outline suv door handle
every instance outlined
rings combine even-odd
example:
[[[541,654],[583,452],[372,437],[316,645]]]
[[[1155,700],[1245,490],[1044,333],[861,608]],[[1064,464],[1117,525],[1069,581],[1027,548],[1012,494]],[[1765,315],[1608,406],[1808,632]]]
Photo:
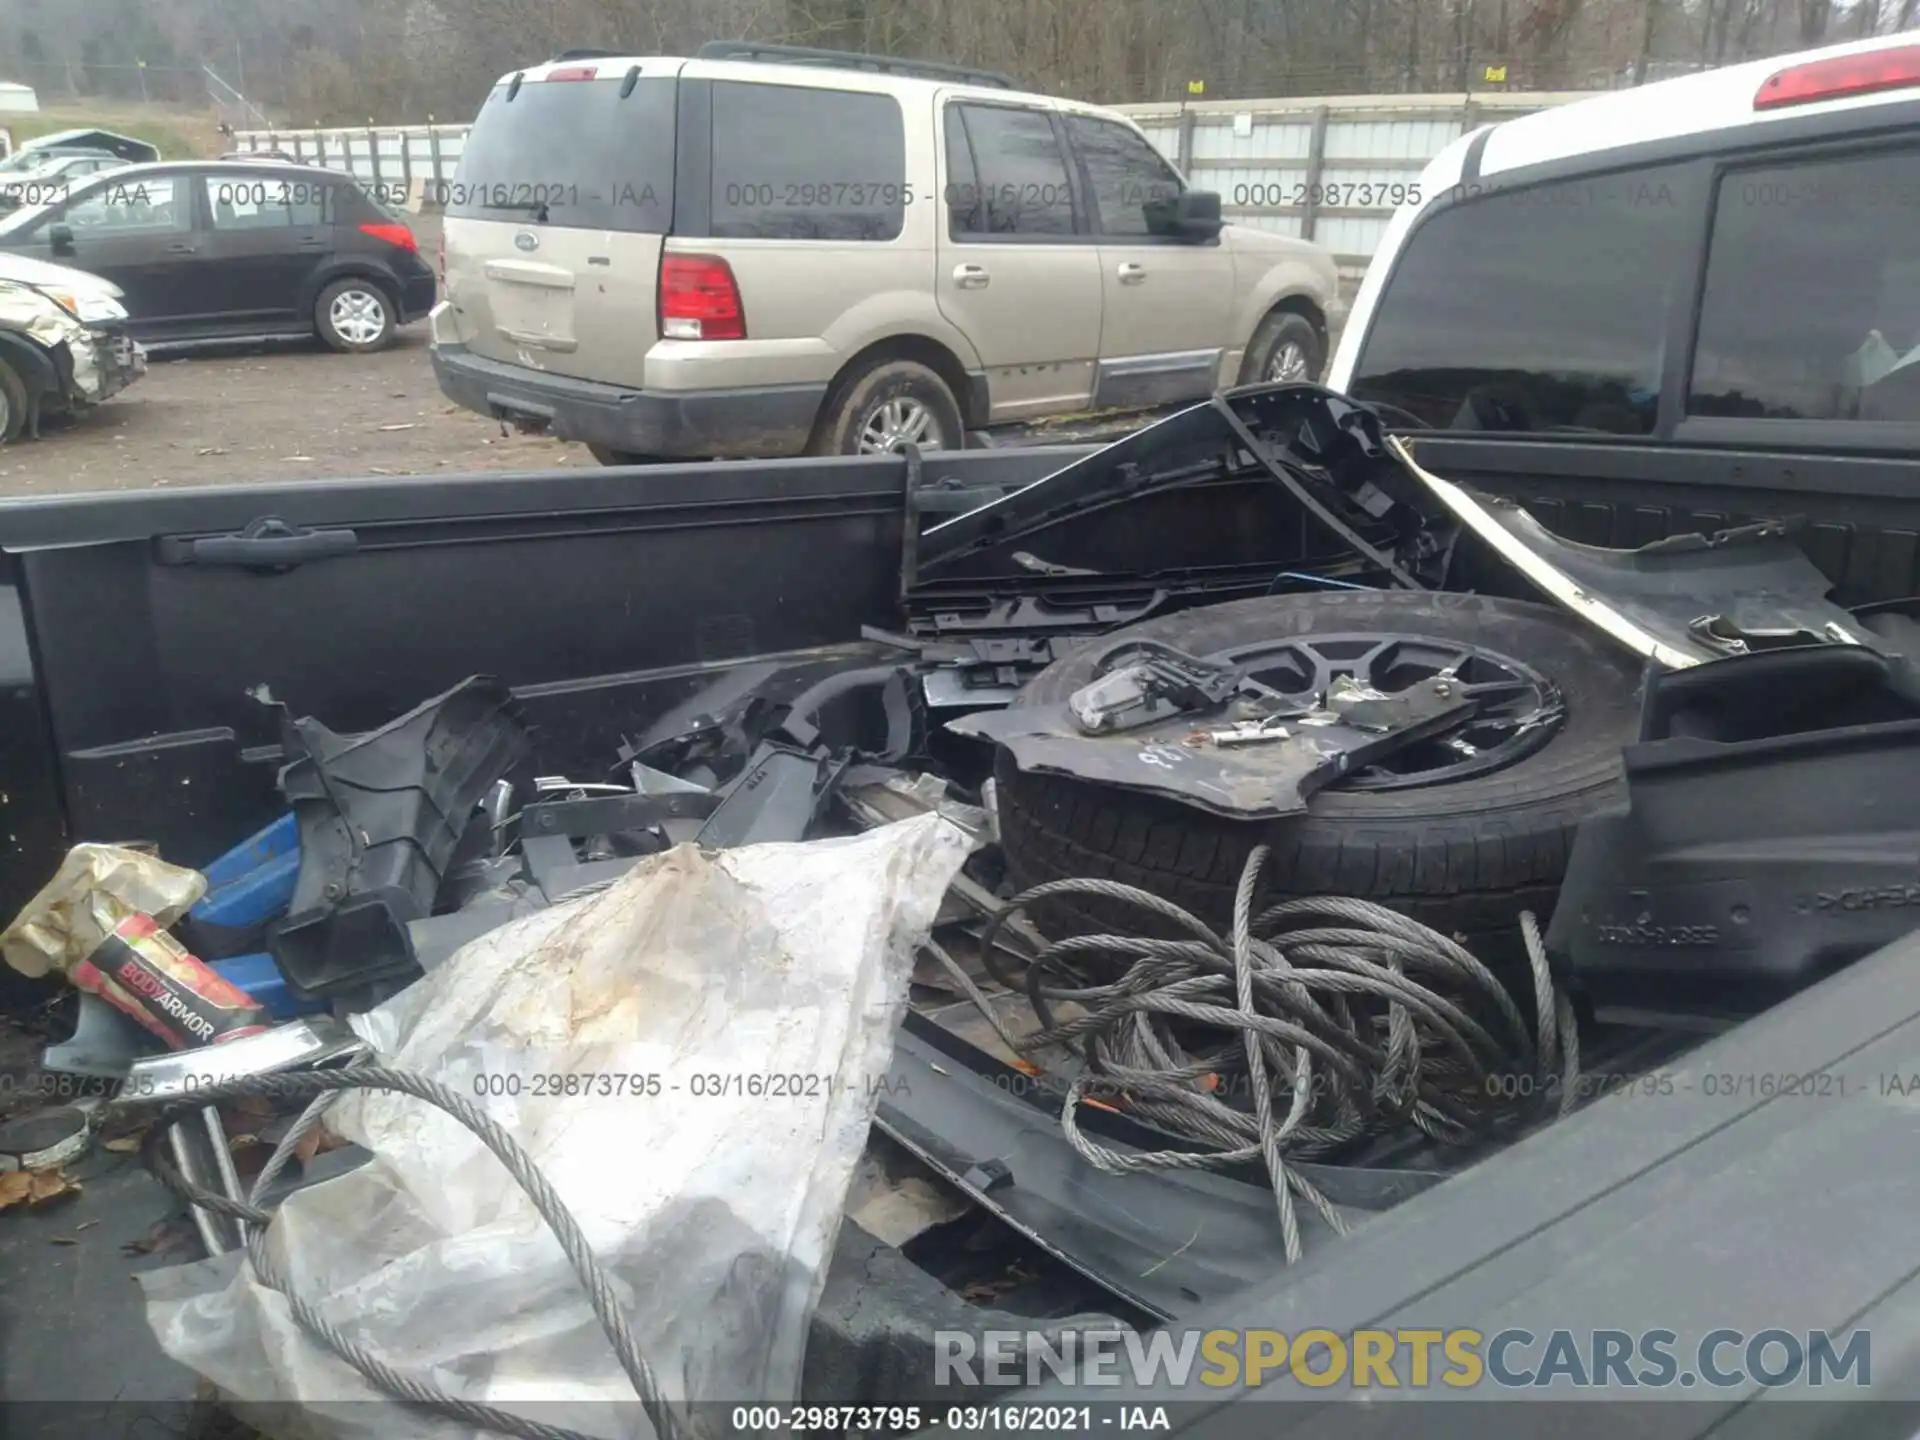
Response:
[[[1124,262],[1117,266],[1117,278],[1121,284],[1141,284],[1149,277],[1145,266],[1135,262]]]
[[[958,287],[964,289],[977,289],[986,288],[990,281],[990,275],[986,268],[977,264],[962,264],[955,267],[952,277]]]

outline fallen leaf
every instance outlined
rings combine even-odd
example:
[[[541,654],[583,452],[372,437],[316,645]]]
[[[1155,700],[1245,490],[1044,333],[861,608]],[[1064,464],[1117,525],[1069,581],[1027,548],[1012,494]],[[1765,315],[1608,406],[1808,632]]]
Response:
[[[75,1227],[75,1234],[83,1232],[99,1224],[98,1219],[90,1219],[81,1223]]]
[[[315,1126],[296,1146],[295,1155],[303,1167],[311,1163],[318,1154],[342,1147],[349,1142],[333,1133],[323,1123]]]
[[[141,1147],[143,1137],[139,1134],[132,1134],[108,1139],[102,1142],[102,1148],[107,1151],[121,1154],[137,1152]]]
[[[283,462],[310,462],[315,458],[309,455],[298,454],[281,457]]]
[[[13,1171],[0,1176],[0,1210],[22,1203],[37,1206],[67,1194],[80,1192],[81,1186],[58,1167],[31,1172]]]
[[[31,1172],[32,1185],[29,1203],[36,1206],[69,1193],[79,1193],[82,1187],[57,1167],[53,1169]]]
[[[217,456],[229,453],[224,447],[205,447],[197,450],[196,454],[203,457],[210,456]]]
[[[391,432],[409,430],[416,427],[413,422],[382,424],[377,428],[383,432]]]
[[[77,1246],[80,1242],[76,1239],[68,1237],[57,1236],[50,1238],[49,1244],[57,1246]]]

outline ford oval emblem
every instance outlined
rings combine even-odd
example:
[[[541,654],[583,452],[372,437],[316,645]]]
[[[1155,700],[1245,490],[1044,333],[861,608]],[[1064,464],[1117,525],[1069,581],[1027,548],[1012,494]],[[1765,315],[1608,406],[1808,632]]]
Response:
[[[514,242],[517,248],[522,251],[530,252],[538,248],[539,238],[535,233],[523,230],[516,234]]]

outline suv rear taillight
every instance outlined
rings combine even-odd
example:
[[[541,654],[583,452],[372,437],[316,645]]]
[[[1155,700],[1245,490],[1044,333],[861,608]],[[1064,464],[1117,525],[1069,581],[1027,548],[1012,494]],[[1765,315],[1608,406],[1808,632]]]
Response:
[[[663,339],[718,340],[747,338],[743,307],[735,278],[728,263],[719,257],[668,253],[662,256],[659,278],[659,307]]]
[[[418,249],[417,240],[409,226],[403,223],[391,222],[368,222],[358,225],[360,232],[403,249],[417,253]]]
[[[1920,85],[1920,46],[1908,46],[1819,60],[1783,69],[1768,77],[1754,97],[1754,109],[1762,110],[1855,96],[1890,89]]]

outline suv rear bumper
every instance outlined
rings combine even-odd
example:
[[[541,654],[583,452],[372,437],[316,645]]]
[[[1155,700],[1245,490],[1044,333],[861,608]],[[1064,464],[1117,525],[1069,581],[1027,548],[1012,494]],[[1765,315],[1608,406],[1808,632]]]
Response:
[[[773,457],[802,453],[828,388],[822,384],[711,391],[655,392],[548,374],[476,356],[460,345],[435,345],[430,354],[442,393],[464,407],[502,420],[543,425],[560,438],[651,456],[692,457]]]

